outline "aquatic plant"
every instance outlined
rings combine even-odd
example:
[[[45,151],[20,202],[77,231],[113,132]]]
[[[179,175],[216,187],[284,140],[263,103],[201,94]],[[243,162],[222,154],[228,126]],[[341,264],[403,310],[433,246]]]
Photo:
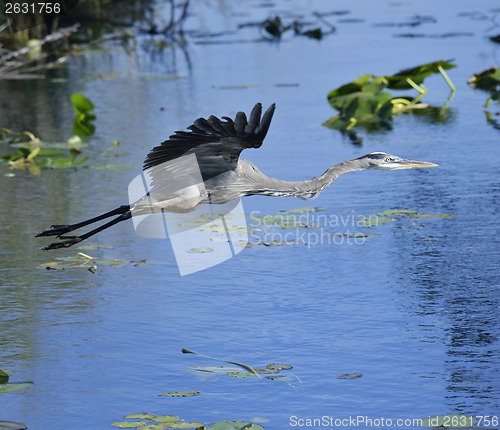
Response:
[[[428,92],[422,82],[430,75],[440,73],[450,88],[453,95],[455,88],[445,70],[456,67],[451,60],[444,61],[442,60],[402,70],[392,75],[376,76],[369,74],[362,75],[354,80],[331,91],[328,95],[328,103],[340,113],[323,123],[324,126],[338,130],[347,134],[355,143],[360,143],[360,138],[352,131],[353,127],[361,126],[368,130],[377,130],[383,128],[390,129],[393,115],[417,109],[427,109],[429,105],[421,102],[422,97]],[[417,90],[417,96],[395,96],[387,90],[412,90]]]
[[[491,101],[496,101],[498,104],[500,101],[500,69],[496,66],[490,68],[474,74],[469,78],[467,82],[471,87],[484,90],[490,92],[490,97],[486,101],[484,107],[488,107]]]
[[[31,382],[9,382],[10,374],[4,370],[0,369],[0,393],[7,393],[11,392],[25,389],[30,387],[35,383]]]

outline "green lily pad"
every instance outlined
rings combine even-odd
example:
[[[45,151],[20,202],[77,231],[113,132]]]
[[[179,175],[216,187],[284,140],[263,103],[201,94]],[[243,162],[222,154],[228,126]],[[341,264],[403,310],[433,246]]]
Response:
[[[111,425],[115,427],[122,428],[136,428],[141,426],[145,424],[144,421],[140,421],[132,422],[124,421],[122,422],[113,422]]]
[[[396,221],[393,218],[387,217],[371,216],[369,217],[365,217],[358,220],[358,225],[362,227],[372,227]]]
[[[259,425],[253,423],[237,421],[219,421],[221,422],[214,423],[208,426],[208,430],[263,430],[263,427]]]
[[[5,371],[0,369],[0,384],[3,384],[8,382],[10,375],[6,372]]]
[[[432,417],[422,420],[421,426],[426,427],[430,427],[461,428],[470,427],[477,423],[477,420],[470,416],[459,414],[451,414],[447,415]]]
[[[202,422],[188,421],[179,421],[177,422],[168,424],[169,428],[189,429],[193,429],[204,428],[204,424]]]
[[[255,372],[259,374],[274,374],[279,372],[280,371],[276,369],[262,368],[254,368]]]
[[[267,369],[279,371],[282,370],[289,370],[293,368],[293,366],[286,364],[271,363],[267,365]]]
[[[414,215],[418,213],[416,210],[402,209],[388,209],[390,210],[385,210],[378,212],[372,214],[372,215],[384,217],[401,216],[405,216]]]
[[[388,88],[400,90],[407,89],[411,89],[412,85],[408,83],[408,78],[418,85],[422,84],[425,78],[433,74],[441,73],[440,69],[445,70],[451,69],[457,66],[451,63],[454,60],[440,60],[442,61],[437,61],[402,70],[391,76],[386,76],[388,83]]]
[[[201,393],[198,391],[176,391],[174,392],[169,392],[160,394],[160,396],[177,397],[185,397],[198,395]]]
[[[130,414],[123,417],[126,419],[139,419],[152,420],[156,418],[156,415],[149,413],[140,413],[138,414]]]
[[[237,378],[253,378],[257,377],[257,375],[253,373],[247,372],[230,372],[226,374],[229,376],[231,376]]]
[[[171,424],[174,424],[172,423],[158,423],[154,424],[145,424],[141,426],[138,427],[138,430],[163,430],[171,428]]]
[[[422,220],[429,219],[427,220],[440,219],[452,218],[455,216],[452,214],[434,214],[428,213],[420,214],[416,213],[418,214],[411,215],[411,219],[414,220]]]
[[[154,421],[160,423],[168,423],[177,422],[181,419],[177,416],[168,415],[164,415],[162,416],[155,416]]]
[[[22,390],[30,387],[35,384],[32,382],[21,382],[19,383],[4,383],[0,384],[0,393],[7,393]]]

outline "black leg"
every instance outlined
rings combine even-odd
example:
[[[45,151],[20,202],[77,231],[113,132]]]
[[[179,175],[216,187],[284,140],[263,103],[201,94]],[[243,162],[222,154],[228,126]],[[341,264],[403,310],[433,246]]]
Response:
[[[80,236],[60,236],[60,239],[66,239],[60,242],[55,242],[42,249],[46,250],[62,248],[66,247],[70,247],[116,224],[120,222],[128,219],[132,217],[130,210],[126,212],[121,214],[121,215],[105,224],[87,233]],[[103,216],[107,214],[101,215]]]
[[[124,214],[130,210],[130,205],[123,205],[113,210],[93,218],[86,220],[82,222],[70,225],[53,225],[48,229],[36,235],[35,237],[50,236],[60,236],[64,234],[80,228],[93,223],[97,222],[115,215]]]

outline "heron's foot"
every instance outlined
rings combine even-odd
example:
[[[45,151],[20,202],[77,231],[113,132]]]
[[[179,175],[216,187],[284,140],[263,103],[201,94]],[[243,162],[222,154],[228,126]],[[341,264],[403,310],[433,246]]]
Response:
[[[43,248],[45,250],[64,248],[70,247],[82,241],[83,240],[79,237],[73,236],[71,237],[68,236],[64,237],[60,237],[63,239],[67,239],[61,242],[55,242]]]
[[[72,231],[74,228],[73,229],[71,225],[52,225],[50,228],[42,232],[37,234],[35,237],[49,236],[60,236],[64,234],[65,233]]]

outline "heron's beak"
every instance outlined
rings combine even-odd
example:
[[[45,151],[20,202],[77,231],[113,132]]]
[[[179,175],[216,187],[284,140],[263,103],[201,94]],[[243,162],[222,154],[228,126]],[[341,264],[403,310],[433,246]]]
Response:
[[[415,160],[406,159],[402,159],[402,160],[397,161],[397,164],[400,164],[402,168],[420,168],[435,167],[439,165],[431,162]]]

